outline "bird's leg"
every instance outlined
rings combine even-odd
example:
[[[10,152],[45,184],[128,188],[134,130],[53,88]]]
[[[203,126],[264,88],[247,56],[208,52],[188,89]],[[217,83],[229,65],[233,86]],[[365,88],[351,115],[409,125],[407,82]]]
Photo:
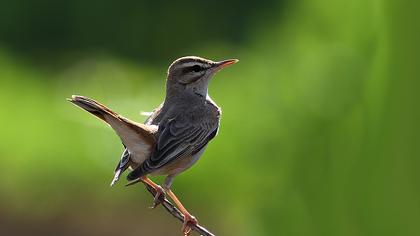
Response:
[[[146,176],[142,176],[144,177],[140,177],[140,180],[144,183],[152,187],[156,192],[155,196],[154,197],[154,201],[152,206],[150,207],[152,208],[156,208],[163,200],[165,194],[165,190],[162,187],[155,183],[150,179]]]
[[[177,174],[172,174],[167,176],[164,182],[163,187],[164,188],[166,193],[172,200],[184,216],[184,221],[182,229],[184,235],[189,235],[191,229],[190,225],[197,225],[198,223],[197,219],[189,213],[180,201],[176,196],[170,189],[174,178]]]
[[[190,214],[176,196],[170,189],[167,189],[166,191],[167,195],[171,198],[176,205],[184,216],[184,221],[182,229],[184,235],[189,235],[191,229],[190,225],[197,225],[198,222],[196,218]]]

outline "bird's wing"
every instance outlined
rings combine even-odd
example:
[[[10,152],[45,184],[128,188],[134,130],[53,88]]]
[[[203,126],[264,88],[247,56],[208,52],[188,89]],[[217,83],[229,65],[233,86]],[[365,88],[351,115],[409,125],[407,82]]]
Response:
[[[159,126],[158,137],[156,145],[150,157],[141,165],[129,174],[127,178],[130,180],[136,179],[144,175],[154,171],[184,155],[193,155],[202,149],[216,134],[218,126],[218,120],[210,118],[203,119],[199,122],[183,122],[175,118],[167,121],[166,123]]]
[[[157,117],[158,117],[162,110],[163,104],[165,103],[161,103],[158,107],[153,110],[148,116],[145,122],[144,123],[144,124],[149,125],[151,125],[153,123],[157,123],[159,122],[154,122]]]
[[[155,141],[154,135],[157,130],[157,126],[151,125],[147,125],[135,122],[128,119],[114,112],[105,106],[94,100],[83,96],[79,96],[73,95],[71,99],[68,99],[69,101],[94,115],[105,122],[110,125],[121,139],[123,143],[127,148],[131,152],[137,152],[146,151],[149,149],[151,150],[154,145]]]

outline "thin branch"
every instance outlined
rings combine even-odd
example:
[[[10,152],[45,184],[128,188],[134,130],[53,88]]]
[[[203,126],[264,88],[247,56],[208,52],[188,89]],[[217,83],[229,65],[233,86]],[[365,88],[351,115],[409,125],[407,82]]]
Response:
[[[159,200],[160,200],[161,205],[166,209],[166,211],[183,223],[184,221],[184,216],[170,201],[166,199],[164,195],[161,195]],[[201,235],[204,236],[215,236],[215,235],[199,224],[195,225],[190,224],[191,230],[195,231]],[[151,193],[153,197],[155,196],[156,192],[154,188],[145,183],[144,183],[146,187],[147,190]]]

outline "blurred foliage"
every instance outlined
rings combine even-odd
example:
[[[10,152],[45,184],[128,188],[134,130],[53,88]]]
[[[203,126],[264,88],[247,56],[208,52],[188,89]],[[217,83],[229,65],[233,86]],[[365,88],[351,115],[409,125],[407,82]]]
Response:
[[[63,53],[69,53],[77,58],[78,53],[89,51],[93,53],[111,52],[115,55],[120,55],[133,58],[148,63],[165,61],[168,57],[174,57],[197,49],[211,42],[227,42],[241,43],[245,42],[249,26],[265,13],[278,14],[279,6],[284,6],[283,1],[265,0],[263,4],[257,1],[242,1],[238,0],[226,1],[204,1],[198,2],[193,0],[181,1],[166,1],[162,0],[148,1],[126,1],[122,3],[108,0],[96,1],[85,1],[81,0],[67,1],[42,0],[38,1],[0,1],[0,38],[5,45],[18,51],[40,56],[59,56]]]
[[[152,200],[141,186],[125,188],[122,181],[114,188],[108,188],[113,169],[122,150],[119,140],[107,126],[64,100],[72,94],[80,94],[95,98],[127,117],[140,121],[139,111],[150,111],[161,102],[164,96],[165,72],[170,62],[178,56],[193,54],[217,60],[234,57],[240,59],[239,63],[217,74],[210,87],[210,94],[223,109],[221,129],[198,164],[175,179],[174,190],[203,224],[219,235],[420,235],[420,191],[418,165],[420,167],[418,90],[419,86],[419,26],[415,3],[378,1],[302,1],[291,4],[269,2],[247,3],[199,3],[133,2],[124,6],[117,2],[93,3],[76,1],[64,3],[45,1],[41,8],[19,2],[10,3],[8,15],[1,14],[0,69],[0,100],[1,114],[0,151],[2,167],[0,174],[0,234],[9,235],[108,235],[177,235],[180,225],[160,209],[147,210]],[[207,28],[215,20],[222,26],[213,31]],[[203,19],[202,25],[191,19]],[[45,19],[58,19],[55,24]]]

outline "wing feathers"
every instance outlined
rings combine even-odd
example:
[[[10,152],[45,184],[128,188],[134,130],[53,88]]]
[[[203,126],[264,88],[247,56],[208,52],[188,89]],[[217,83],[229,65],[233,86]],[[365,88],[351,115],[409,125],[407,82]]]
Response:
[[[128,175],[128,180],[133,180],[141,176],[152,172],[173,161],[186,155],[190,155],[197,152],[203,148],[214,135],[214,133],[217,129],[218,123],[211,120],[205,120],[199,123],[180,122],[174,119],[173,119],[161,126],[158,132],[160,133],[157,144],[150,157],[140,166]]]

